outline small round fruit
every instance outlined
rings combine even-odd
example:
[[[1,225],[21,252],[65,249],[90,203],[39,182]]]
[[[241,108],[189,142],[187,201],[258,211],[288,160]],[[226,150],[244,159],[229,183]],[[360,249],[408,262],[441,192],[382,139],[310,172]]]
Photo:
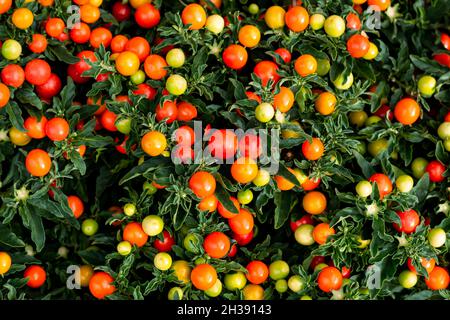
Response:
[[[413,160],[411,164],[411,168],[413,173],[413,176],[418,179],[419,179],[423,176],[426,171],[426,168],[429,162],[425,159],[421,157],[418,157]]]
[[[254,227],[254,219],[252,214],[248,211],[244,209],[240,209],[238,214],[230,218],[229,219],[228,221],[230,228],[235,234],[240,235],[246,235],[252,232]]]
[[[381,138],[380,139],[373,141],[369,143],[367,149],[370,155],[371,155],[374,157],[376,157],[388,148],[389,144],[389,142],[387,139]]]
[[[252,159],[247,157],[241,157],[234,162],[231,167],[231,174],[234,179],[239,183],[245,184],[251,182],[257,177],[258,173],[258,166],[256,162]]]
[[[84,206],[83,202],[78,196],[74,195],[71,195],[67,197],[67,199],[68,205],[72,212],[75,218],[78,219],[84,212]]]
[[[274,280],[278,280],[283,279],[287,277],[290,271],[289,266],[285,261],[281,260],[277,260],[277,261],[272,262],[269,267],[269,272],[270,278]]]
[[[446,290],[450,283],[450,277],[448,271],[442,267],[436,266],[431,273],[430,273],[428,278],[425,278],[425,282],[428,288],[432,290]]]
[[[155,236],[159,234],[163,231],[164,227],[164,222],[161,217],[160,217],[156,215],[148,215],[143,219],[142,223],[142,227],[145,233],[150,236]]]
[[[286,12],[285,17],[285,22],[287,27],[291,30],[295,32],[301,32],[305,30],[308,26],[309,22],[309,15],[307,11],[304,7],[300,6],[293,6]]]
[[[19,58],[22,52],[22,48],[21,44],[17,41],[12,39],[7,39],[9,40],[4,41],[1,47],[1,52],[3,57],[8,60],[15,60]]]
[[[412,209],[408,209],[410,210],[402,211],[397,211],[397,215],[399,216],[400,220],[400,224],[394,223],[393,225],[395,229],[399,232],[403,232],[407,234],[413,233],[416,229],[420,222],[420,218],[418,213],[414,210]]]
[[[83,221],[81,228],[82,228],[82,232],[87,236],[92,236],[96,234],[98,230],[99,226],[97,222],[93,219],[87,219]]]
[[[302,201],[303,209],[308,213],[312,215],[317,215],[322,213],[325,211],[327,204],[327,199],[323,193],[318,191],[310,191],[304,196]]]
[[[309,140],[306,140],[302,145],[302,152],[304,157],[308,160],[314,161],[320,159],[324,153],[324,146],[320,138],[312,138],[312,142],[309,142]]]
[[[170,301],[176,300],[174,301],[182,300],[183,298],[183,290],[179,287],[173,287],[169,290],[168,295],[168,300],[172,300]]]
[[[213,286],[207,290],[204,291],[207,296],[212,297],[212,298],[217,297],[221,294],[222,290],[222,282],[219,280],[221,279],[217,279]]]
[[[288,284],[286,280],[284,279],[279,279],[281,280],[277,280],[275,284],[275,288],[277,292],[282,293],[286,292],[288,289]]]
[[[206,29],[215,34],[218,34],[222,32],[224,28],[225,24],[223,17],[217,14],[215,14],[209,16],[206,21]]]
[[[161,154],[166,148],[167,146],[167,142],[166,138],[161,132],[155,131],[150,131],[143,136],[141,142],[141,146],[144,152],[151,156],[157,156]]]
[[[246,285],[242,291],[242,293],[245,301],[246,300],[264,300],[264,290],[262,286],[253,284],[250,284]]]
[[[115,61],[115,65],[117,70],[121,75],[126,76],[131,76],[135,74],[139,69],[140,62],[137,54],[133,52],[129,51],[125,51],[120,53],[117,57]]]
[[[185,55],[182,49],[176,48],[174,48],[169,51],[166,55],[166,60],[168,65],[173,68],[178,68],[182,66],[185,62]]]
[[[39,59],[34,59],[26,63],[24,71],[26,80],[31,84],[38,86],[44,85],[51,77],[51,68],[49,64],[45,60]]]
[[[369,41],[369,48],[367,52],[362,58],[366,60],[371,60],[375,59],[378,56],[379,52],[378,48],[374,43]]]
[[[26,8],[17,8],[13,13],[11,19],[13,24],[18,28],[22,30],[26,30],[27,29],[33,24],[34,18],[33,12],[30,9]]]
[[[141,223],[137,222],[129,222],[125,227],[123,231],[123,240],[126,241],[130,242],[132,245],[136,245],[138,247],[142,247],[146,244],[148,240],[148,236],[143,229]]]
[[[433,160],[428,163],[425,170],[429,174],[429,178],[431,182],[439,183],[445,180],[444,172],[446,171],[446,167],[439,161],[437,160]]]
[[[112,294],[117,290],[113,284],[114,280],[107,272],[100,271],[95,273],[91,278],[89,282],[89,289],[91,293],[95,298],[99,299],[103,299],[107,296]]]
[[[397,120],[404,125],[410,125],[414,123],[420,118],[421,111],[420,107],[416,101],[410,98],[403,98],[395,105],[394,110],[394,115]]]
[[[354,79],[354,77],[352,73],[348,74],[347,78],[344,78],[344,74],[342,72],[336,79],[332,80],[332,82],[337,89],[342,90],[347,90],[352,86]]]
[[[143,4],[141,0],[141,4],[133,6],[137,9],[134,16],[137,23],[141,28],[148,29],[152,28],[158,25],[160,21],[161,17],[160,12],[156,7],[149,3],[147,3],[152,1],[146,1]],[[132,2],[137,1],[135,0]]]
[[[170,76],[169,76],[166,81],[166,88],[169,93],[177,96],[180,95],[184,94],[187,88],[187,83],[186,79],[182,76],[175,74]]]
[[[365,198],[371,195],[372,193],[373,188],[371,183],[369,181],[365,180],[364,181],[360,181],[356,186],[356,191],[359,196]]]
[[[400,175],[396,180],[396,185],[397,189],[401,192],[410,192],[412,189],[414,185],[414,181],[412,177],[408,175]]]
[[[41,287],[45,283],[47,276],[46,272],[43,267],[42,267],[38,265],[31,265],[25,269],[24,276],[24,278],[28,278],[27,286],[28,286],[35,289]]]
[[[137,72],[130,76],[130,80],[133,84],[138,85],[144,83],[145,79],[146,76],[144,71],[142,70],[138,70]]]
[[[336,106],[337,100],[335,95],[329,92],[323,92],[316,98],[315,103],[315,107],[316,111],[323,115],[328,115],[334,112]]]
[[[317,64],[317,68],[316,73],[320,76],[325,76],[329,72],[331,67],[330,62],[328,59],[322,59],[318,58],[317,60],[316,58]]]
[[[239,29],[238,38],[239,42],[244,46],[250,48],[256,47],[259,43],[261,38],[261,34],[259,30],[256,26],[250,25],[245,25]]]
[[[174,262],[173,263],[171,267],[173,271],[178,280],[184,283],[185,284],[189,283],[190,279],[191,269],[188,262],[183,260],[178,260]]]
[[[258,187],[262,187],[266,185],[270,182],[271,178],[270,174],[267,170],[260,168],[262,169],[259,169],[255,177],[252,181],[253,184]]]
[[[203,247],[206,253],[212,258],[219,259],[223,258],[227,255],[230,250],[231,244],[230,240],[224,233],[216,231],[211,233],[204,238]]]
[[[295,70],[301,77],[305,77],[309,75],[314,74],[317,70],[317,61],[312,55],[308,54],[303,54],[295,61],[295,65],[294,66]]]
[[[409,270],[403,270],[399,275],[398,280],[401,286],[407,289],[409,289],[413,287],[417,284],[418,278],[418,276],[413,272]]]
[[[2,276],[7,273],[10,269],[12,262],[12,260],[9,254],[5,252],[0,252],[0,276]]]
[[[245,190],[240,190],[238,193],[237,197],[240,204],[246,205],[250,203],[253,199],[253,192],[249,189]]]
[[[375,182],[377,185],[380,197],[380,199],[382,199],[387,195],[391,193],[393,188],[392,183],[388,176],[384,174],[380,173],[375,173],[369,178],[369,182]]]
[[[268,103],[261,103],[256,107],[255,112],[255,116],[257,120],[263,123],[269,122],[274,117],[275,113],[275,111],[272,105]]]
[[[131,122],[132,122],[131,118],[119,118],[119,119],[115,121],[115,127],[119,132],[124,134],[127,135],[131,132]]]
[[[287,283],[290,290],[296,293],[300,292],[305,286],[305,281],[298,275],[294,275],[289,278]]]
[[[214,286],[217,280],[217,273],[214,267],[208,264],[198,264],[192,271],[190,275],[191,281],[195,288],[202,290],[207,290]]]
[[[5,84],[1,83],[0,84],[0,109],[6,106],[8,103],[10,99],[10,91],[8,87]]]
[[[194,173],[189,180],[189,187],[197,197],[201,199],[213,195],[216,189],[216,181],[214,177],[211,173],[204,171],[199,171]]]
[[[324,28],[327,35],[331,37],[336,38],[341,36],[344,34],[346,26],[345,20],[341,17],[336,15],[332,15],[327,18],[326,19],[324,23]]]
[[[121,241],[117,246],[117,251],[120,255],[125,256],[129,255],[130,254],[132,250],[132,246],[130,242],[126,241]]]
[[[347,49],[350,54],[353,58],[361,58],[365,55],[366,55],[369,50],[370,46],[369,40],[364,36],[359,34],[355,34],[350,37],[347,41]]]
[[[23,132],[18,129],[14,127],[11,127],[8,133],[10,139],[13,144],[17,146],[24,146],[28,144],[31,140],[31,137],[25,132]]]
[[[329,267],[326,267],[321,270],[317,279],[318,285],[321,290],[326,293],[330,292],[334,290],[338,290],[340,289],[342,285],[343,279],[341,272],[336,268],[331,266],[327,266]]]
[[[324,25],[326,19],[324,18],[326,17],[321,14],[318,13],[311,15],[309,21],[310,28],[317,31],[318,30],[322,29]]]
[[[434,228],[430,230],[427,237],[428,237],[429,244],[435,248],[439,248],[445,245],[446,241],[446,232],[441,228]]]
[[[231,291],[240,290],[244,288],[247,282],[246,276],[245,276],[243,272],[238,271],[238,272],[226,274],[224,278],[224,284],[227,289],[227,290]]]
[[[305,246],[309,246],[315,243],[315,241],[313,237],[313,234],[314,226],[310,224],[303,224],[298,227],[295,231],[295,238],[298,243]]]
[[[285,11],[282,7],[278,6],[272,6],[270,7],[269,7],[264,16],[265,21],[267,25],[270,29],[279,29],[285,26],[285,16],[286,12]]]
[[[33,176],[42,177],[48,174],[52,166],[52,163],[50,157],[47,152],[41,149],[35,149],[30,151],[26,157],[25,164],[27,171]]]
[[[248,10],[250,14],[255,15],[259,12],[259,6],[257,4],[253,3],[252,3],[248,6]]]
[[[265,263],[261,261],[255,260],[253,261],[252,261],[246,266],[247,272],[246,276],[249,281],[254,284],[260,284],[264,282],[268,278],[269,274],[269,269]]]
[[[92,277],[94,273],[92,266],[88,265],[81,265],[79,268],[79,277],[76,277],[76,283],[80,285],[82,287],[88,287],[89,285],[90,280]]]
[[[327,241],[329,236],[331,236],[335,234],[335,230],[327,223],[321,223],[314,227],[313,233],[313,237],[316,242],[320,245],[325,244]]]
[[[222,56],[225,65],[230,68],[234,70],[237,70],[243,68],[246,64],[248,59],[248,55],[247,51],[243,46],[236,44],[231,44],[223,51]]]
[[[450,138],[450,122],[443,122],[438,128],[437,132],[439,137],[443,140],[448,139]]]
[[[366,121],[368,117],[367,113],[365,111],[361,110],[362,111],[353,111],[349,113],[349,119],[351,124],[354,125],[359,128],[363,126]]]
[[[51,119],[46,122],[45,129],[45,133],[48,138],[53,141],[62,141],[66,139],[69,134],[70,129],[69,124],[65,119],[56,117]]]
[[[190,25],[189,28],[191,30],[197,30],[203,28],[206,22],[206,13],[204,9],[201,5],[194,3],[186,6],[183,10],[181,15],[182,21],[184,25]]]
[[[154,264],[157,269],[163,271],[169,270],[172,264],[172,258],[169,253],[164,252],[160,252],[156,254],[154,258]]]
[[[434,77],[427,75],[423,75],[418,81],[418,87],[420,94],[421,94],[425,97],[429,97],[433,95],[435,91],[436,85],[436,80]]]
[[[128,203],[124,206],[123,210],[125,214],[125,215],[129,216],[133,216],[136,213],[137,209],[136,211],[136,206],[132,203]]]

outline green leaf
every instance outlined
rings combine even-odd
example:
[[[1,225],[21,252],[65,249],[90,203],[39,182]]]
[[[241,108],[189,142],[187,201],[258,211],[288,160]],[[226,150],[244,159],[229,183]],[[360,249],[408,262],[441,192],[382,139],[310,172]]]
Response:
[[[78,223],[68,205],[62,207],[60,204],[53,201],[49,199],[42,198],[30,198],[27,202],[29,205],[34,207],[38,213],[40,210],[48,212],[49,215],[69,222],[72,226],[79,227],[79,223]],[[55,189],[55,198],[60,198],[60,191]]]
[[[24,127],[24,121],[20,107],[14,101],[10,101],[4,108],[8,114],[9,115],[9,119],[14,127],[23,132],[26,132],[26,129]]]
[[[146,283],[143,295],[146,296],[152,292],[156,290],[157,290],[158,286],[160,280],[157,278],[153,278],[153,279],[149,281]]]
[[[87,248],[89,249],[81,250],[77,251],[77,253],[83,260],[89,264],[94,265],[100,266],[104,264],[105,262],[105,252],[96,250],[95,249]]]
[[[43,105],[41,100],[36,94],[31,87],[25,87],[16,91],[15,92],[15,98],[17,98],[21,103],[25,104],[29,104],[39,109],[40,110],[42,110]]]
[[[437,159],[442,163],[448,163],[450,162],[450,158],[449,153],[447,153],[444,146],[443,141],[438,141],[436,144],[435,154]]]
[[[282,177],[286,179],[290,182],[294,184],[299,187],[301,187],[301,185],[299,181],[295,175],[287,169],[287,167],[282,163],[279,164],[279,169],[277,173],[277,175]]]
[[[229,81],[233,84],[234,88],[234,96],[236,100],[239,100],[248,99],[246,93],[245,89],[242,83],[241,82],[236,80],[237,79],[230,78]]]
[[[365,178],[367,179],[375,173],[375,171],[370,163],[359,153],[355,151],[353,153],[357,161],[357,162],[361,169],[363,173]]]
[[[24,247],[25,245],[24,241],[21,240],[16,234],[11,231],[10,231],[8,227],[0,223],[0,244],[4,245],[4,246],[17,248],[18,247]]]
[[[419,202],[419,204],[423,204],[425,200],[428,193],[430,181],[429,178],[429,174],[426,172],[419,180],[411,191],[411,193],[417,197]]]
[[[85,175],[86,171],[86,166],[85,162],[77,150],[72,150],[69,154],[69,156],[70,160],[79,171],[81,175]]]
[[[237,214],[239,213],[238,209],[235,207],[233,202],[231,201],[229,193],[226,190],[221,184],[217,184],[216,187],[215,195],[218,200],[225,208],[226,209],[232,213]]]
[[[423,290],[421,291],[412,293],[404,297],[406,298],[403,299],[408,300],[426,300],[433,296],[434,294],[434,292],[430,290]]]
[[[68,64],[73,64],[79,61],[80,59],[72,55],[66,48],[66,47],[61,45],[61,43],[57,43],[56,41],[51,41],[48,46],[47,45],[46,53],[47,57],[51,60],[55,61],[55,60],[64,62]],[[53,58],[56,57],[57,59]]]
[[[24,208],[29,220],[31,232],[31,238],[35,244],[36,246],[36,251],[39,252],[44,248],[45,241],[46,237],[42,219],[40,215],[38,215],[37,211],[32,212],[26,205]]]
[[[125,174],[119,182],[119,186],[133,179],[142,175],[152,169],[156,169],[161,166],[165,164],[169,164],[170,158],[160,157],[152,157],[144,162],[140,165],[134,167],[126,174]]]
[[[442,66],[437,62],[428,58],[423,57],[419,57],[415,55],[410,55],[410,58],[412,62],[415,66],[421,70],[431,74],[438,74],[436,75],[444,74],[446,71],[445,67]]]
[[[274,224],[274,228],[277,229],[281,228],[288,219],[292,208],[295,203],[293,197],[293,193],[286,191],[282,191],[278,192],[275,192],[274,197],[274,202],[276,207],[275,209]]]
[[[176,209],[171,211],[172,215],[173,226],[175,230],[180,230],[184,224],[185,221],[189,214],[189,212],[188,210],[184,210],[181,205],[175,205],[176,207]]]

